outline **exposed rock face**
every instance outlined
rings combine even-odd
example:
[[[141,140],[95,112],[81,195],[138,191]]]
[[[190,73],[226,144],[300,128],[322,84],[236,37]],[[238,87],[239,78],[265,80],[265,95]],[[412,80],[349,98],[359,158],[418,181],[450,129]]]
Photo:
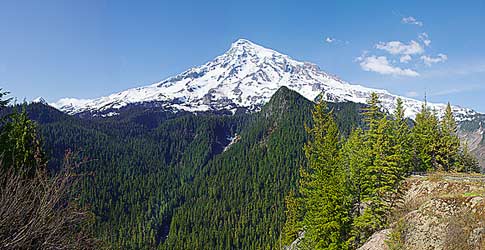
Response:
[[[389,235],[391,231],[390,229],[386,229],[373,234],[371,237],[362,247],[358,248],[358,250],[388,250],[389,248],[386,243],[387,240],[389,240]]]
[[[360,250],[372,249],[377,250],[389,250],[388,244],[399,245],[399,249],[429,249],[444,250],[453,249],[474,250],[485,249],[485,177],[467,176],[445,176],[415,177],[409,178],[405,184],[406,190],[404,194],[402,203],[394,213],[396,218],[390,229],[384,230],[373,235],[369,240]]]
[[[357,250],[423,249],[428,250],[485,250],[485,175],[446,174],[436,174],[425,177],[414,176],[407,179],[403,185],[403,194],[400,202],[391,215],[391,224],[390,228],[377,232],[371,236],[365,244]],[[293,250],[298,249],[298,245],[304,236],[302,232],[290,246],[284,246],[284,250]]]
[[[285,246],[284,245],[283,250],[297,250],[299,249],[299,245],[302,240],[303,240],[305,233],[306,232],[302,231],[298,233],[298,236],[296,240],[292,242],[290,246]]]
[[[482,197],[468,198],[463,199],[449,198],[434,198],[421,206],[419,210],[411,212],[405,217],[406,225],[405,231],[406,237],[406,244],[411,249],[481,249],[481,241],[484,222],[477,217],[484,211],[478,211],[477,208],[481,210],[485,207]],[[473,200],[479,198],[479,200]]]

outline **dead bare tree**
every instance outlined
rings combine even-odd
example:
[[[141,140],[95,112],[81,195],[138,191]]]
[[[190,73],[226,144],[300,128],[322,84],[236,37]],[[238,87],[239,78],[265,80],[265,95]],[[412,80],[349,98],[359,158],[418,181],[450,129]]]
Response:
[[[0,173],[0,249],[93,249],[97,247],[97,242],[86,232],[91,216],[87,211],[80,208],[73,200],[71,193],[73,187],[79,182],[80,177],[75,170],[81,164],[71,162],[72,155],[69,151],[66,155],[64,167],[55,176],[48,178],[44,172],[39,170],[33,178],[27,178],[17,175],[13,171]]]

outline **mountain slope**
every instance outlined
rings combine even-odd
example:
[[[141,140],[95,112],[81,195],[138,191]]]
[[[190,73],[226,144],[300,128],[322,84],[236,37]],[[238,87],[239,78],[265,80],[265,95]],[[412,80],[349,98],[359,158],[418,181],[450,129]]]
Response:
[[[473,120],[465,121],[460,123],[459,135],[462,140],[467,142],[468,146],[471,151],[478,159],[481,166],[485,166],[485,130],[484,126],[485,120],[485,115],[481,114],[476,116]]]
[[[303,125],[310,123],[313,103],[297,93],[283,86],[259,112],[226,116],[210,114],[175,113],[137,106],[119,110],[120,115],[111,117],[86,119],[67,115],[41,103],[30,104],[28,109],[34,119],[39,122],[52,168],[58,168],[67,147],[90,159],[82,170],[95,173],[81,183],[81,205],[89,205],[96,217],[94,232],[99,237],[116,249],[263,249],[276,246],[279,233],[284,220],[284,197],[290,188],[295,188],[298,170],[304,160],[302,149],[307,137]],[[330,107],[334,109],[339,126],[345,134],[360,123],[360,105],[352,103],[329,103]]]
[[[84,100],[69,98],[62,99],[52,105],[70,114],[86,113],[105,116],[115,115],[119,108],[135,103],[150,102],[167,109],[176,111],[181,110],[193,112],[226,110],[234,113],[239,109],[251,111],[258,111],[280,87],[285,86],[299,93],[310,100],[315,100],[321,93],[324,100],[331,102],[346,102],[365,103],[371,92],[376,92],[380,95],[384,108],[393,112],[397,96],[391,94],[384,90],[372,89],[357,85],[353,85],[339,79],[321,70],[314,64],[306,62],[300,62],[273,50],[265,48],[242,38],[233,43],[227,52],[201,66],[192,68],[178,75],[148,86],[130,89],[122,92],[91,100]],[[406,108],[406,116],[413,118],[421,107],[422,102],[403,97]],[[459,120],[471,120],[477,113],[470,109],[454,107],[455,114]],[[445,104],[429,104],[440,113],[445,109]]]

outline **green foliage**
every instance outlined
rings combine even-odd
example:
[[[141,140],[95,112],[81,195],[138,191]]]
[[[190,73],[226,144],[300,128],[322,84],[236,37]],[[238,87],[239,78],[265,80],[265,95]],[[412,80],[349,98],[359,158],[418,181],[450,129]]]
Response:
[[[49,169],[54,171],[61,164],[64,152],[68,147],[89,160],[81,171],[94,174],[80,183],[80,203],[89,206],[96,216],[95,233],[116,249],[268,249],[281,245],[280,236],[285,220],[285,197],[290,191],[297,189],[299,167],[306,164],[303,148],[307,138],[303,124],[311,124],[311,111],[314,104],[295,92],[282,88],[259,113],[229,116],[206,114],[197,115],[167,112],[135,107],[114,117],[85,119],[65,115],[50,107],[38,103],[29,105],[29,114],[41,124],[40,129],[45,139],[45,147],[50,158]],[[349,132],[354,125],[353,121],[359,120],[359,104],[331,104],[332,108],[339,111],[336,115],[337,124]],[[235,143],[225,150],[229,138],[234,138]]]
[[[364,168],[364,175],[362,179],[363,194],[362,201],[365,206],[363,213],[355,218],[353,232],[354,239],[350,239],[357,245],[361,244],[376,231],[386,226],[386,221],[387,215],[396,197],[398,188],[403,176],[402,165],[399,163],[402,158],[399,146],[394,139],[395,134],[390,123],[392,122],[382,117],[377,123],[376,131],[369,130],[365,133],[375,133],[366,138],[373,138],[373,140],[367,143],[371,147],[368,156],[373,161]]]
[[[0,159],[1,159],[4,172],[12,171],[19,175],[27,177],[33,177],[38,170],[44,171],[37,168],[45,166],[45,162],[41,145],[40,140],[38,136],[36,123],[29,119],[24,106],[21,112],[15,109],[13,113],[5,116],[2,121],[3,123],[0,128]]]
[[[282,244],[287,246],[292,244],[291,243],[295,240],[302,229],[302,226],[300,222],[302,220],[301,216],[301,209],[298,203],[299,200],[295,193],[292,189],[285,198],[285,216],[286,220],[282,230],[282,236],[284,237],[282,240]]]
[[[94,249],[99,246],[89,233],[89,214],[84,209],[79,207],[72,195],[76,192],[74,188],[79,178],[73,170],[75,164],[66,161],[62,171],[52,176],[48,175],[46,171],[46,162],[38,134],[37,124],[27,116],[26,105],[22,105],[22,111],[18,111],[18,107],[7,107],[9,100],[3,100],[5,93],[0,91],[0,109],[1,113],[0,140],[0,219],[2,223],[0,227],[0,249],[40,249],[49,248],[56,249],[60,248],[77,249]],[[65,159],[71,159],[67,155]]]
[[[421,112],[416,115],[415,124],[412,130],[413,142],[415,155],[414,160],[414,171],[425,171],[437,169],[437,156],[440,138],[439,127],[439,122],[436,114],[428,107],[426,101],[422,107]]]
[[[412,130],[412,145],[414,145],[414,151],[413,164],[414,171],[434,171],[438,170],[445,171],[470,171],[479,172],[478,162],[469,152],[467,144],[461,145],[457,132],[457,124],[454,118],[450,103],[447,106],[443,117],[440,122],[435,112],[431,111],[425,102],[421,111],[417,116],[415,125]]]
[[[396,109],[393,115],[391,123],[394,143],[394,148],[396,152],[399,156],[398,163],[401,167],[404,172],[408,173],[413,171],[412,166],[412,160],[414,155],[413,148],[413,143],[411,133],[411,129],[409,125],[409,120],[405,116],[405,108],[404,110],[402,99],[398,98],[396,105]]]
[[[378,125],[378,121],[380,121],[384,116],[384,114],[381,109],[381,102],[377,93],[373,92],[369,98],[367,104],[367,105],[363,110],[364,120],[367,126],[368,130],[373,131],[375,131]]]
[[[405,249],[406,226],[405,222],[402,218],[401,220],[397,221],[395,226],[392,229],[389,235],[389,239],[386,241],[387,247],[388,245],[389,250],[401,250]]]
[[[378,98],[376,94],[364,111],[366,122],[361,122],[360,105],[348,103],[329,104],[329,109],[322,104],[318,105],[311,120],[313,104],[294,92],[282,87],[260,113],[225,115],[175,113],[140,107],[129,109],[114,117],[84,119],[68,116],[41,104],[29,105],[31,116],[41,123],[40,130],[45,140],[45,148],[50,156],[49,169],[53,172],[59,167],[66,149],[77,151],[89,161],[80,172],[95,174],[80,183],[80,202],[82,206],[89,206],[96,216],[94,229],[97,236],[110,243],[114,249],[273,249],[293,241],[301,230],[307,231],[302,246],[332,249],[352,248],[359,245],[373,232],[385,226],[387,213],[397,193],[399,182],[406,173],[416,170],[414,162],[426,162],[419,158],[436,151],[418,151],[414,133],[404,116],[402,107],[392,116],[386,116],[380,109]],[[422,129],[420,137],[426,138],[432,130]],[[229,138],[233,138],[235,143],[228,147]],[[308,123],[308,135],[303,127]],[[441,125],[436,118],[436,129]]]
[[[402,106],[402,102],[398,100],[396,112],[393,117],[389,117],[382,113],[377,95],[373,94],[369,100],[369,107],[364,114],[366,119],[368,129],[363,132],[358,130],[347,140],[347,162],[350,175],[349,182],[354,191],[353,218],[352,229],[348,239],[350,247],[355,248],[364,242],[376,231],[386,226],[387,215],[397,195],[397,191],[404,174],[406,153],[401,144],[406,141],[405,133],[407,126],[404,116],[404,110]]]
[[[294,92],[282,88],[260,112],[251,116],[250,121],[238,134],[241,139],[224,152],[214,156],[196,175],[191,186],[194,193],[175,213],[173,217],[169,237],[162,247],[170,249],[269,249],[279,245],[280,234],[285,218],[285,196],[296,183],[298,166],[302,165],[304,160],[302,146],[306,140],[303,124],[309,122],[308,117],[312,104]]]
[[[459,172],[468,172],[466,173],[474,172],[479,173],[480,171],[480,167],[477,158],[470,153],[468,144],[469,143],[465,142],[460,151],[459,154],[458,162],[456,164],[456,168],[455,170]]]
[[[4,98],[10,93],[2,90],[4,89],[0,88],[0,109],[3,109],[4,108],[10,103],[11,99],[12,98]]]
[[[344,187],[346,181],[344,171],[341,164],[340,147],[341,147],[339,131],[333,117],[333,111],[328,112],[326,104],[322,102],[317,104],[313,113],[313,127],[307,129],[310,138],[305,147],[305,154],[308,161],[307,167],[301,169],[300,191],[303,197],[302,202],[305,209],[305,214],[303,220],[305,227],[305,237],[301,246],[312,249],[341,249],[345,247],[345,235],[347,234],[349,218],[348,209],[349,202],[347,198],[349,195]]]
[[[348,174],[347,179],[347,187],[353,198],[352,203],[353,205],[351,213],[355,216],[360,216],[363,211],[363,200],[365,196],[364,185],[363,185],[366,175],[367,168],[371,163],[369,155],[369,149],[363,140],[364,132],[362,129],[358,128],[352,132],[342,148],[342,157],[344,166],[346,166],[346,170]]]
[[[413,171],[421,171],[441,169],[446,170],[456,170],[458,165],[477,166],[468,152],[466,144],[460,155],[460,144],[457,134],[457,126],[449,104],[443,119],[439,121],[436,114],[424,104],[421,112],[417,115],[415,127],[411,128],[409,122],[405,117],[405,112],[402,100],[398,98],[395,113],[388,115],[383,113],[378,95],[373,93],[363,111],[365,130],[354,128],[347,139],[341,140],[331,112],[327,112],[324,104],[317,105],[313,113],[314,126],[307,130],[309,137],[305,150],[308,165],[300,170],[301,182],[299,191],[301,195],[289,208],[293,211],[300,211],[304,216],[298,224],[293,215],[288,217],[287,225],[297,225],[299,229],[305,231],[305,237],[300,244],[301,248],[320,249],[333,249],[358,248],[375,232],[387,227],[389,213],[398,201],[400,193],[400,185],[405,176]],[[291,231],[291,236],[295,237],[295,231]],[[394,249],[399,247],[397,240]]]
[[[452,170],[456,170],[459,163],[460,141],[457,134],[457,124],[454,117],[452,112],[451,105],[448,103],[444,116],[440,123],[440,133],[439,148],[436,159],[438,166],[438,168],[443,169],[446,171]]]

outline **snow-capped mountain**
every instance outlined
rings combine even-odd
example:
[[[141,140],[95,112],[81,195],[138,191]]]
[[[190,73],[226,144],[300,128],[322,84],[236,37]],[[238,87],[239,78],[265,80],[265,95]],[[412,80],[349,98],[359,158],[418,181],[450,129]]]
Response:
[[[92,100],[68,98],[62,99],[51,105],[70,114],[74,114],[86,112],[97,113],[109,112],[113,116],[113,111],[129,104],[148,102],[155,102],[162,106],[175,110],[183,110],[192,112],[228,110],[233,112],[240,107],[250,111],[256,111],[271,98],[280,87],[285,86],[298,92],[308,99],[313,100],[323,93],[322,98],[327,101],[336,102],[348,102],[365,103],[371,92],[379,93],[384,108],[392,113],[398,96],[383,90],[367,88],[359,85],[350,84],[321,70],[314,64],[295,60],[286,55],[258,45],[244,39],[240,39],[233,43],[227,52],[201,66],[192,68],[180,74],[148,86],[135,88]],[[413,118],[422,106],[422,102],[408,98],[402,97],[406,108],[406,116]],[[454,110],[459,120],[469,120],[478,113],[470,109],[455,106]],[[440,113],[444,110],[446,104],[428,104]]]

